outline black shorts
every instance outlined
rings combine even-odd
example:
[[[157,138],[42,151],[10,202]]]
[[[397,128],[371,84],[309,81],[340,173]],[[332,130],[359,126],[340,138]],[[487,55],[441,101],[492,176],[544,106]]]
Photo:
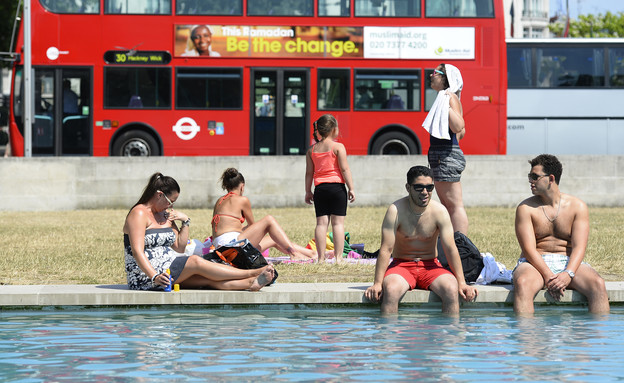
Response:
[[[314,192],[314,202],[316,217],[333,215],[338,216],[346,216],[347,206],[347,191],[344,183],[322,183],[315,187]]]

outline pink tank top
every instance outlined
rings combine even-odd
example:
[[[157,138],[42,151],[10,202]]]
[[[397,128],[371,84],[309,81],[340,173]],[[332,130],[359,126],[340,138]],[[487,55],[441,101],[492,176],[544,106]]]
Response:
[[[333,151],[318,153],[311,152],[311,157],[314,164],[314,173],[313,177],[315,186],[316,186],[322,183],[345,183],[342,173],[339,167],[337,158]]]

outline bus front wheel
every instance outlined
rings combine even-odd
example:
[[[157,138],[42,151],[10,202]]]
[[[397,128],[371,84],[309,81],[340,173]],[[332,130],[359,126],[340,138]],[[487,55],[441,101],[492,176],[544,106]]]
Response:
[[[115,140],[113,147],[113,156],[156,156],[160,155],[158,144],[152,135],[143,131],[137,130],[133,130],[124,133]]]
[[[418,146],[416,144],[407,134],[400,132],[388,132],[381,135],[374,141],[371,154],[378,155],[410,155],[419,154]]]

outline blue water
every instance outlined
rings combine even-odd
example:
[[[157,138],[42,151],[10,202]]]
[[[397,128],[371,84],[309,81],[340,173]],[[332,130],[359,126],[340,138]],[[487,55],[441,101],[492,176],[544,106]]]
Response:
[[[459,318],[448,318],[433,310],[401,308],[401,315],[393,318],[380,317],[377,309],[227,310],[200,309],[160,310],[82,311],[0,312],[0,382],[123,382],[127,381],[216,382],[267,381],[287,382],[310,381],[341,382],[357,381],[370,382],[408,381],[433,382],[557,381],[568,382],[602,382],[624,380],[624,308],[614,308],[610,315],[592,316],[583,309],[541,308],[533,318],[518,318],[508,309],[464,310]]]

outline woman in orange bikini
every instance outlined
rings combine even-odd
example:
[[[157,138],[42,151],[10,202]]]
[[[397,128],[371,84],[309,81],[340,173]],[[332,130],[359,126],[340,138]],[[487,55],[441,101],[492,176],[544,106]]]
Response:
[[[233,168],[227,168],[221,177],[222,187],[228,193],[218,199],[213,210],[212,229],[213,244],[216,248],[243,239],[248,239],[253,246],[262,251],[270,247],[275,247],[280,251],[288,255],[294,260],[307,260],[315,256],[313,251],[292,243],[273,216],[268,215],[258,221],[254,220],[249,199],[243,196],[245,184],[243,175]],[[247,221],[247,226],[242,225]]]

